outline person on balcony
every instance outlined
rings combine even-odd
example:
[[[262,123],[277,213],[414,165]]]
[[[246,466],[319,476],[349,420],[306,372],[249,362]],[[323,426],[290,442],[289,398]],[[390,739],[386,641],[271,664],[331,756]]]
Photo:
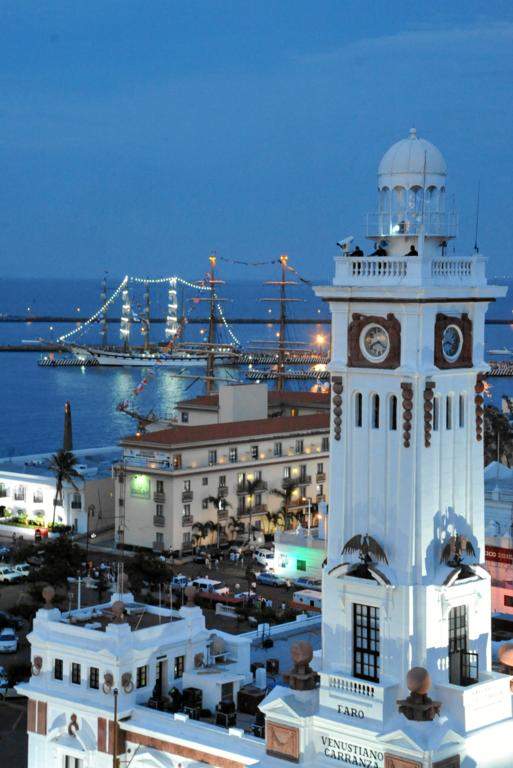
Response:
[[[409,251],[404,255],[406,256],[418,256],[418,252],[413,244],[410,247]]]
[[[362,249],[357,245],[356,245],[355,249],[349,255],[352,257],[363,257],[364,255],[364,253]]]
[[[387,256],[387,252],[385,248],[383,247],[383,243],[376,243],[376,246],[375,251],[370,254],[370,256]]]

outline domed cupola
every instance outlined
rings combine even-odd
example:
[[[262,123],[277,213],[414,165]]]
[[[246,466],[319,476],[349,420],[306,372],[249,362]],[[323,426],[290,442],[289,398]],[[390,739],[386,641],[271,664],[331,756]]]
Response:
[[[447,173],[447,167],[441,152],[432,144],[426,140],[418,137],[416,129],[412,127],[408,138],[396,142],[384,155],[379,165],[378,172],[378,188],[381,189],[386,186],[390,188],[400,186],[406,189],[418,186],[425,188],[432,186],[440,187],[444,186]]]
[[[418,137],[416,130],[412,127],[408,137],[397,142],[385,153],[379,165],[378,172],[379,207],[377,217],[369,217],[367,232],[368,237],[388,237],[396,235],[417,236],[422,228],[424,235],[445,238],[455,236],[456,218],[453,212],[447,213],[445,200],[447,168],[444,158],[439,149],[426,140]]]

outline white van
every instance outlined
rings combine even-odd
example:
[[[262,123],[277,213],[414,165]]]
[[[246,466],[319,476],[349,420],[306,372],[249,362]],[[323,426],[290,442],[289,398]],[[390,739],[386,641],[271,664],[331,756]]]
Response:
[[[229,588],[223,585],[221,581],[211,579],[204,577],[206,578],[195,578],[189,583],[193,586],[199,590],[205,592],[215,592],[219,594],[225,594],[229,592]]]
[[[274,563],[274,550],[266,548],[258,548],[254,553],[254,558],[257,563],[267,568],[273,567]]]
[[[302,609],[306,611],[319,612],[322,608],[322,592],[315,590],[305,589],[294,592],[292,602],[291,604],[294,609]]]

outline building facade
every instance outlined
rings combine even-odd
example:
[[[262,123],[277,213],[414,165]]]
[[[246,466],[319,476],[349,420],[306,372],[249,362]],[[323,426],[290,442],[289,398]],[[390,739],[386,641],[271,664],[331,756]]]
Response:
[[[478,253],[468,257],[448,255],[448,240],[454,233],[454,219],[446,201],[446,164],[440,152],[413,132],[384,155],[378,171],[379,213],[367,222],[376,246],[369,257],[345,240],[332,285],[315,289],[329,303],[332,315],[330,497],[328,560],[323,572],[323,647],[316,661],[320,677],[319,699],[275,690],[263,704],[269,733],[288,734],[290,753],[303,763],[315,755],[319,762],[392,768],[507,766],[513,759],[512,703],[509,677],[491,670],[491,580],[484,567],[485,547],[483,469],[483,424],[484,320],[487,304],[507,289],[486,284],[485,259]],[[309,717],[300,713],[310,705]]]
[[[125,543],[181,553],[190,550],[193,542],[204,543],[235,536],[234,517],[247,533],[251,528],[269,532],[286,521],[270,517],[280,509],[284,500],[271,491],[289,489],[288,512],[299,514],[307,508],[308,500],[314,503],[326,499],[329,438],[329,415],[326,397],[303,393],[283,393],[287,405],[281,405],[265,385],[244,385],[221,388],[219,397],[203,398],[180,405],[180,412],[188,414],[185,424],[122,440],[123,462],[118,468],[116,487],[116,506],[122,511],[121,524]],[[221,527],[202,539],[199,526],[209,522]],[[205,412],[205,399],[210,410]]]
[[[492,579],[492,612],[499,617],[513,617],[513,470],[498,462],[493,462],[485,468],[485,497],[486,549],[486,565]]]
[[[100,531],[114,527],[114,482],[112,474],[112,464],[120,459],[121,452],[119,448],[110,447],[74,451],[77,461],[76,469],[82,477],[75,479],[75,486],[68,482],[64,483],[62,504],[57,504],[54,522],[74,528],[77,532]],[[47,466],[53,454],[38,454],[0,459],[0,526],[4,523],[6,532],[16,530],[11,524],[17,519],[35,521],[42,528],[52,523],[54,514],[55,478]],[[34,534],[35,526],[18,528],[15,533],[28,537]]]

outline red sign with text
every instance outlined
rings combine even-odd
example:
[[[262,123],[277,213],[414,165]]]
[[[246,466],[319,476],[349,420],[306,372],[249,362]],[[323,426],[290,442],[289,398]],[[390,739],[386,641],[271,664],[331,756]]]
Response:
[[[513,564],[513,549],[509,549],[492,546],[486,546],[485,551],[485,557],[487,562],[494,563],[506,564],[510,565]]]

